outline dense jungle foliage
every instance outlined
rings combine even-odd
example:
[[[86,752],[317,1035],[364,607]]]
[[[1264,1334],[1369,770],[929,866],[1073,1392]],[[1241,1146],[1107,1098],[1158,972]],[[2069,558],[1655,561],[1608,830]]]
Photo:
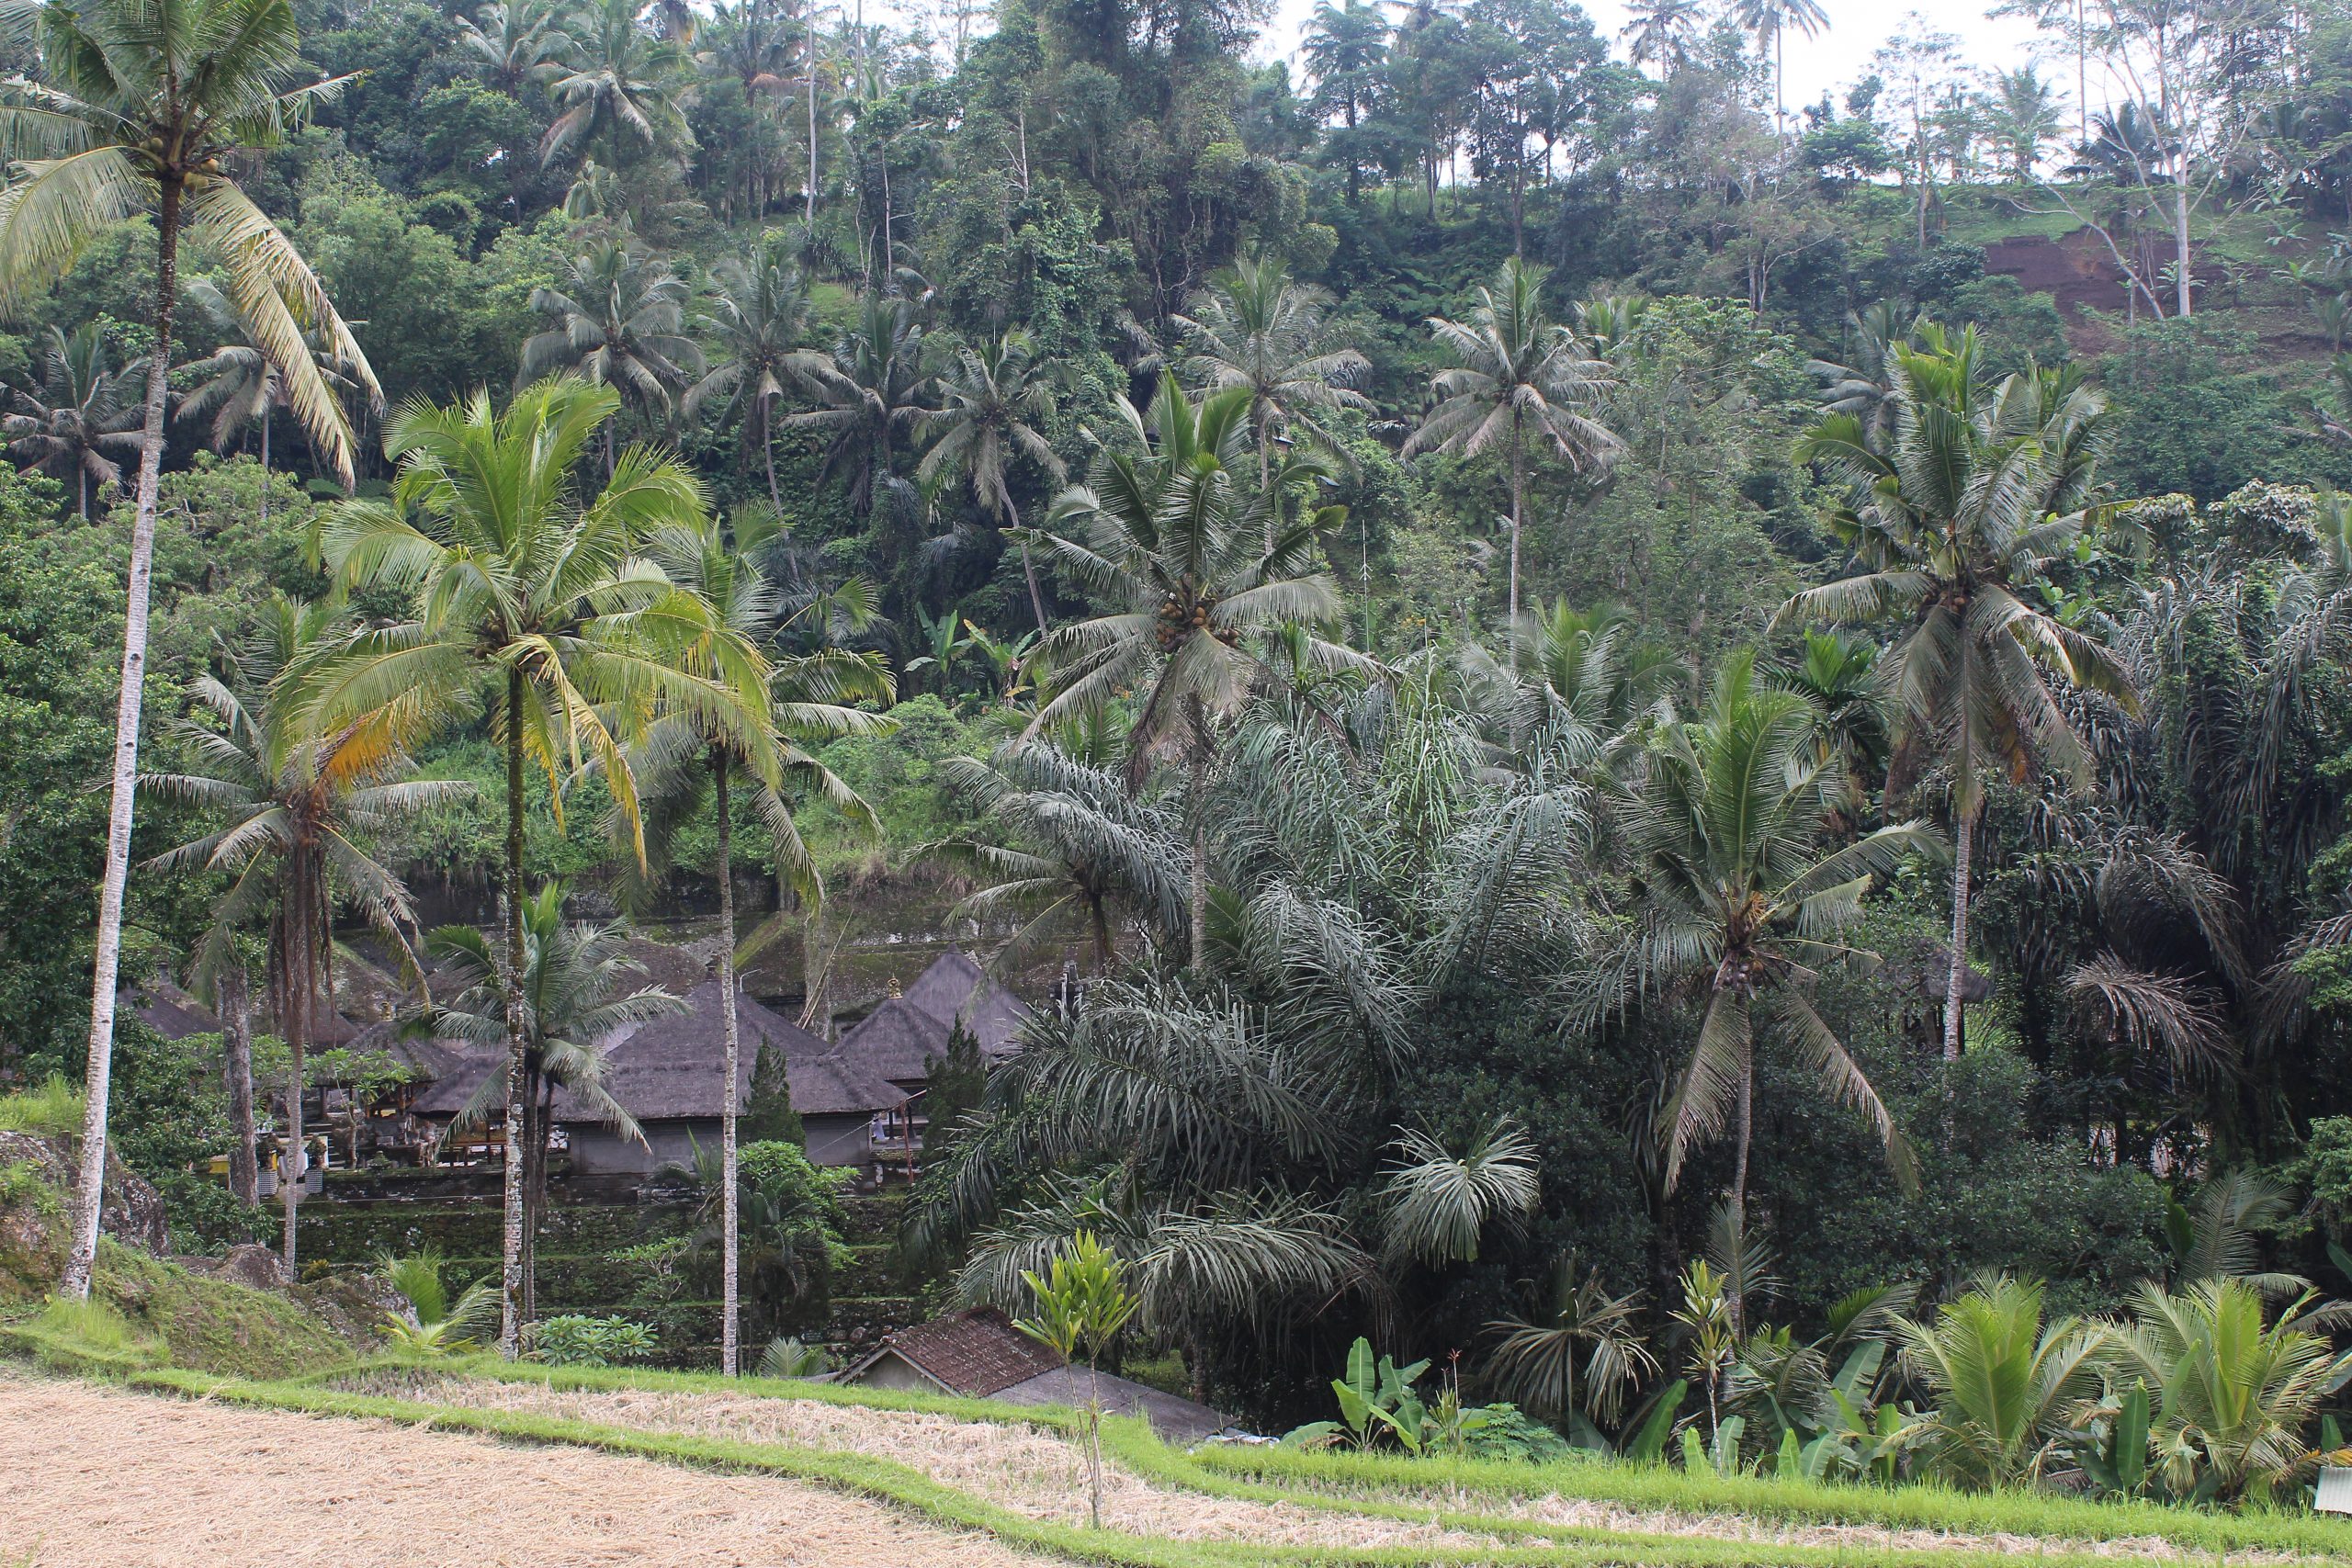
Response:
[[[286,32],[285,96],[221,110],[217,159],[187,173],[130,135],[142,4],[27,13],[0,215],[12,472],[0,495],[0,1078],[82,1073],[148,372],[169,348],[141,795],[122,924],[124,974],[198,983],[259,963],[268,1018],[317,977],[330,932],[386,960],[433,919],[492,928],[511,818],[535,905],[707,919],[727,863],[736,927],[821,955],[893,922],[956,932],[1021,976],[1080,980],[932,1137],[905,1246],[969,1299],[1005,1303],[1080,1229],[1125,1258],[1142,1299],[1130,1339],[1181,1355],[1187,1382],[1264,1417],[1317,1416],[1358,1334],[1401,1359],[1460,1350],[1462,1376],[1590,1443],[1634,1441],[1678,1375],[1713,1464],[1818,1440],[1828,1470],[1894,1462],[1874,1411],[1950,1394],[1963,1338],[2075,1352],[2020,1429],[1908,1427],[1901,1453],[1977,1481],[2100,1461],[2137,1381],[2165,1388],[2205,1319],[2251,1329],[2284,1369],[2269,1446],[2228,1447],[2165,1402],[2132,1489],[2233,1498],[2307,1473],[2342,1362],[2352,1231],[2352,10],[2235,0],[2047,6],[2047,62],[1973,61],[1922,18],[1837,101],[1784,105],[1776,63],[1826,22],[1808,0],[1643,0],[1622,37],[1554,0],[1324,4],[1292,69],[1269,62],[1249,0],[1004,0],[903,27],[790,1],[204,0]],[[267,1226],[187,1169],[234,1136],[213,1061],[124,1019],[115,1032],[117,1139],[215,1239]],[[196,196],[159,345],[160,189]],[[474,936],[482,1038],[501,1038],[496,931]],[[503,503],[548,520],[546,537],[499,535]]]

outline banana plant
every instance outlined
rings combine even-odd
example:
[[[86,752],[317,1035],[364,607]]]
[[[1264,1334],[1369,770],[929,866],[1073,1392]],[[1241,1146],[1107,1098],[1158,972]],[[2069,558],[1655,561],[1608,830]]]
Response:
[[[2111,1404],[2095,1410],[2075,1453],[2085,1475],[2100,1493],[2124,1496],[2135,1496],[2145,1491],[2150,1474],[2149,1462],[2151,1418],[2149,1391],[2144,1382],[2138,1382]]]
[[[907,661],[904,673],[912,678],[920,671],[934,671],[940,696],[952,698],[954,665],[959,657],[973,647],[969,639],[959,635],[959,626],[967,625],[953,609],[936,618],[919,605],[914,609],[927,652]]]
[[[1430,1364],[1424,1359],[1399,1369],[1387,1355],[1374,1359],[1369,1340],[1359,1336],[1350,1349],[1345,1377],[1332,1381],[1342,1420],[1310,1422],[1285,1435],[1285,1444],[1316,1449],[1347,1441],[1359,1450],[1370,1449],[1386,1436],[1411,1453],[1419,1454],[1430,1433],[1429,1410],[1412,1388]]]
[[[963,624],[967,634],[961,646],[982,656],[993,671],[995,691],[1001,705],[1011,706],[1031,687],[1025,675],[1028,656],[1037,640],[1035,632],[1024,633],[1017,638],[999,640],[967,618]]]
[[[1711,1473],[1726,1478],[1749,1472],[1741,1459],[1741,1444],[1747,1424],[1743,1416],[1734,1416],[1724,1418],[1715,1429],[1712,1444],[1702,1438],[1695,1427],[1684,1427],[1681,1435],[1684,1471],[1690,1474]]]

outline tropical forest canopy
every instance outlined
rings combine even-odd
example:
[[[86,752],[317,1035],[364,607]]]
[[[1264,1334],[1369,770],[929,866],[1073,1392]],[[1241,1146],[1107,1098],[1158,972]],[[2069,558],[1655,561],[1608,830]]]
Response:
[[[1318,1411],[1359,1331],[1399,1358],[1487,1354],[1497,1388],[1596,1432],[1631,1427],[1647,1352],[1591,1370],[1638,1325],[1670,1362],[1668,1314],[1855,1332],[1852,1292],[1955,1296],[1980,1270],[2044,1282],[2052,1313],[2121,1313],[2143,1281],[2291,1273],[2352,1292],[2352,9],[2259,0],[2027,6],[2043,18],[2040,62],[1972,60],[1928,18],[1815,104],[1786,102],[1781,62],[1846,17],[1787,0],[1642,0],[1616,37],[1571,3],[1349,1],[1315,13],[1297,73],[1261,61],[1262,6],[1223,0],[1007,0],[951,7],[920,32],[789,0],[300,1],[300,82],[251,145],[223,157],[331,307],[255,316],[254,232],[214,206],[187,232],[173,292],[141,797],[122,919],[127,976],[215,974],[315,927],[381,953],[422,942],[418,908],[497,931],[509,825],[531,890],[600,917],[709,916],[715,852],[741,872],[739,931],[775,917],[805,953],[913,923],[1002,954],[1006,974],[1068,973],[1084,1002],[1045,1006],[941,1130],[904,1240],[968,1298],[1018,1302],[1023,1272],[1082,1228],[1120,1248],[1147,1281],[1137,1329],[1243,1407]],[[0,1077],[80,1074],[148,373],[157,344],[159,209],[56,180],[92,219],[11,294],[0,480]],[[532,420],[570,431],[528,481],[589,518],[594,582],[467,529],[490,525],[449,479]],[[181,1174],[232,1134],[209,1070],[119,1025],[115,1122],[125,1154]],[[289,769],[347,769],[305,914],[243,874],[220,810]],[[2,240],[71,148],[21,128]],[[182,1184],[214,1240],[262,1232],[203,1181]],[[707,752],[738,759],[731,797],[671,776]],[[11,44],[11,64],[54,80],[58,33]],[[790,675],[755,735],[739,684]]]

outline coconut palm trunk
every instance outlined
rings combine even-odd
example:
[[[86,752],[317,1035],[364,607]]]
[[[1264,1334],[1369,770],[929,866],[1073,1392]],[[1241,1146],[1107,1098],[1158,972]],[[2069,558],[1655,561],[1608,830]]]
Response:
[[[233,1141],[229,1154],[229,1178],[232,1195],[244,1204],[257,1202],[257,1130],[254,1099],[251,1048],[252,1030],[251,1003],[243,964],[232,960],[224,966],[217,983],[216,998],[222,1022],[224,1089],[231,1118]]]
[[[1198,696],[1187,698],[1188,718],[1194,730],[1187,746],[1189,769],[1187,802],[1192,823],[1192,848],[1189,893],[1190,960],[1197,973],[1205,963],[1207,908],[1205,796],[1208,757],[1205,714]]]
[[[507,813],[503,911],[505,928],[504,1005],[509,1053],[504,1112],[502,1281],[500,1354],[510,1360],[518,1357],[524,1286],[524,1131],[527,1038],[524,1010],[524,736],[522,723],[526,679],[518,668],[508,672],[504,734]]]
[[[761,399],[762,442],[766,481],[773,505],[779,516],[783,513],[773,450],[773,396]]]
[[[310,908],[311,872],[309,851],[298,846],[288,854],[284,910],[280,917],[283,969],[280,1025],[288,1057],[286,1089],[287,1123],[280,1160],[279,1185],[282,1211],[281,1270],[289,1282],[297,1279],[300,1189],[303,1180],[304,1149],[303,1092],[308,1042],[311,1032],[311,1001],[316,990],[313,964],[315,953]]]
[[[740,1042],[734,957],[735,915],[731,871],[731,833],[728,752],[722,748],[713,748],[711,757],[717,830],[717,873],[719,893],[720,941],[718,967],[722,997],[723,1081],[721,1098],[722,1323],[721,1368],[724,1377],[740,1375],[740,1213],[737,1090],[740,1068]]]
[[[87,1298],[102,1214],[112,1049],[124,901],[130,860],[148,633],[161,458],[163,454],[183,190],[168,178],[161,186],[158,211],[158,278],[154,318],[155,340],[148,369],[144,423],[130,549],[107,836],[94,961],[91,1021],[85,1080],[85,1104],[72,1247],[59,1292],[69,1299]]]
[[[1948,972],[1942,1052],[1947,1062],[1956,1062],[1961,1055],[1966,965],[1970,882],[1976,810],[1965,807],[1955,814],[1954,829],[1955,846],[1950,964]]]
[[[1511,480],[1511,513],[1507,600],[1507,637],[1510,667],[1515,674],[1518,665],[1518,639],[1515,634],[1520,607],[1524,481],[1524,457],[1520,412],[1514,404],[1510,431]]]

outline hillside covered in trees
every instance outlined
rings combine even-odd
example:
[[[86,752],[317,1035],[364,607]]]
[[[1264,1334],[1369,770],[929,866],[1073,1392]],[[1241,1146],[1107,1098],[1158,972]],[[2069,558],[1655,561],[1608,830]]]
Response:
[[[2293,1373],[2260,1458],[2177,1460],[2169,1495],[2236,1498],[2305,1481],[2341,1387],[2352,1275],[2352,8],[2248,0],[2019,1],[2043,26],[2040,60],[1977,60],[1920,17],[1840,94],[1789,102],[1782,63],[1847,16],[1802,0],[1640,0],[1617,35],[1563,0],[1324,4],[1288,69],[1248,0],[959,0],[915,31],[795,1],[96,0],[9,11],[0,334],[0,1083],[114,1075],[89,1100],[193,1247],[268,1236],[273,1219],[192,1170],[241,1138],[218,1054],[106,1014],[114,976],[252,997],[261,1074],[305,1072],[344,953],[468,977],[427,1010],[514,1048],[510,1139],[548,1056],[509,973],[562,974],[580,1019],[627,1004],[605,921],[726,930],[715,972],[824,1026],[867,938],[955,937],[1032,987],[1021,1051],[936,1118],[899,1247],[943,1296],[1010,1307],[1078,1232],[1100,1234],[1140,1282],[1131,1342],[1233,1408],[1304,1419],[1361,1333],[1401,1360],[1460,1350],[1462,1377],[1593,1446],[1631,1440],[1678,1374],[1710,1444],[1739,1408],[1752,1455],[1838,1432],[1827,1383],[1859,1338],[1908,1349],[1838,1395],[1852,1418],[1945,1392],[1962,1312],[2060,1315],[2245,1312]],[[2014,1481],[2088,1431],[2054,1393],[1983,1481]],[[510,1186],[504,1346],[528,1327],[521,1176]],[[2061,1393],[2111,1404],[2165,1370],[2109,1359]]]

